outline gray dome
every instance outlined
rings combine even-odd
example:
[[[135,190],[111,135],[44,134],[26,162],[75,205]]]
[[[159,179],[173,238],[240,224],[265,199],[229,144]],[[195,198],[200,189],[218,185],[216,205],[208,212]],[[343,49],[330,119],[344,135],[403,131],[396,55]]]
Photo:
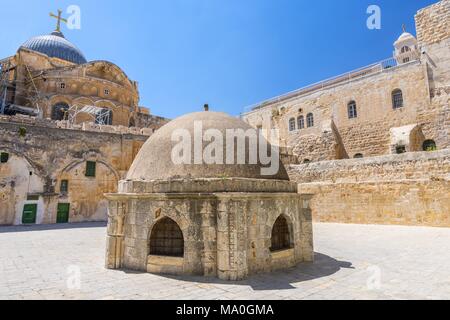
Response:
[[[209,129],[215,129],[221,132],[224,137],[227,129],[242,129],[245,131],[252,128],[242,120],[220,112],[198,112],[185,115],[170,122],[158,130],[147,141],[143,146],[134,161],[128,173],[127,180],[144,180],[148,181],[157,180],[187,179],[210,178],[219,178],[223,177],[230,178],[262,179],[271,180],[289,180],[286,170],[281,161],[279,161],[279,170],[274,176],[266,176],[261,174],[261,168],[267,167],[258,162],[257,164],[194,164],[194,160],[189,164],[174,164],[172,160],[172,149],[178,142],[172,142],[172,133],[178,129],[185,129],[194,138],[194,121],[201,121],[203,129],[203,133]],[[245,151],[248,160],[249,149],[247,143]],[[226,143],[224,143],[224,150],[223,154],[226,155]],[[194,143],[192,138],[192,152],[194,149]],[[209,143],[205,142],[203,148]]]
[[[50,57],[58,58],[64,60],[77,64],[81,64],[88,63],[82,52],[73,44],[64,38],[64,35],[60,32],[56,31],[52,33],[53,34],[34,37],[25,42],[22,47],[45,54]]]

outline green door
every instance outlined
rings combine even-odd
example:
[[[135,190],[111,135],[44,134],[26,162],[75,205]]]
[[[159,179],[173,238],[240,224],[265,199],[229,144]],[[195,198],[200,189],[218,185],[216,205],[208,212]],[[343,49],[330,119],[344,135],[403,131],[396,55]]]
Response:
[[[25,205],[24,206],[22,219],[22,223],[25,224],[34,224],[36,223],[37,205],[38,204],[27,204]]]
[[[57,214],[57,223],[67,223],[69,222],[69,218],[70,204],[66,204],[60,203],[59,205],[58,203]]]

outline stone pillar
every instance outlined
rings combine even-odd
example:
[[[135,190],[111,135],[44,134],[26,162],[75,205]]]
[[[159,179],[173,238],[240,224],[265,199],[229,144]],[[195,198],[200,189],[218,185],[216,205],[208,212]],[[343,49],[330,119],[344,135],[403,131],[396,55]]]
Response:
[[[218,208],[217,227],[217,252],[218,278],[224,280],[231,280],[235,281],[245,279],[248,274],[247,259],[245,247],[246,239],[243,239],[246,233],[241,231],[246,229],[246,223],[241,223],[242,217],[237,216],[245,213],[237,211],[235,207],[238,204],[225,200],[219,202]]]
[[[126,202],[120,201],[110,201],[108,211],[107,241],[106,248],[106,268],[111,269],[117,269],[121,268],[122,264],[123,252],[124,228],[124,221],[126,213]]]
[[[302,257],[304,262],[313,262],[314,260],[313,232],[313,226],[312,211],[310,206],[313,195],[307,194],[301,194],[301,205],[302,209],[301,220],[301,245]]]

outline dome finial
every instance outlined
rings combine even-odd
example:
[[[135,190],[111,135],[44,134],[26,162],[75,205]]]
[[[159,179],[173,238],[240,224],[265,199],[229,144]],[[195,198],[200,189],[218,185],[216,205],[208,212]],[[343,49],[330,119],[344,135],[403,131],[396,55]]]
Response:
[[[55,32],[60,33],[61,33],[61,21],[64,21],[62,22],[66,23],[69,21],[66,19],[62,18],[62,10],[58,9],[58,15],[56,15],[52,13],[50,13],[50,17],[55,18],[57,19],[57,23]]]
[[[408,32],[406,30],[406,25],[404,24],[402,24],[402,29],[404,33]]]

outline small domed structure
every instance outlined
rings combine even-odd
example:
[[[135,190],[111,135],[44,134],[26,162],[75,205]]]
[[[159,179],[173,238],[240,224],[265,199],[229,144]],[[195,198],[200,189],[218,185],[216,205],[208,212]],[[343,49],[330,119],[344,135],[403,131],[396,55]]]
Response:
[[[21,47],[38,52],[46,55],[52,58],[57,58],[77,64],[81,64],[88,63],[82,52],[73,44],[67,40],[61,32],[55,31],[49,35],[45,35],[34,37],[26,41]]]
[[[394,44],[395,51],[394,52],[394,56],[396,59],[398,64],[404,64],[419,59],[419,54],[418,50],[417,39],[411,34],[406,31],[405,26],[403,26],[403,32]]]
[[[107,194],[109,202],[108,237],[106,267],[113,269],[123,268],[161,274],[184,274],[214,276],[227,280],[240,280],[251,274],[291,267],[299,263],[313,260],[312,220],[309,202],[311,195],[299,195],[297,183],[291,183],[277,151],[271,147],[271,163],[267,164],[266,158],[262,157],[268,143],[257,130],[252,128],[241,120],[222,113],[205,111],[184,116],[172,121],[160,129],[145,143],[135,160],[125,180],[120,182],[118,194]],[[206,159],[208,154],[212,154],[213,161]],[[254,159],[254,152],[257,148],[258,159]],[[183,162],[178,164],[180,153]],[[278,169],[272,173],[269,167]]]

